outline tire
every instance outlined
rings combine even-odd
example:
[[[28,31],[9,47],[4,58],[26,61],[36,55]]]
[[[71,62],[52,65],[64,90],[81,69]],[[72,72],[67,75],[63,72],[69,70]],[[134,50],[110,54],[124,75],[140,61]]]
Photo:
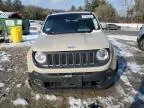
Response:
[[[138,43],[138,48],[139,46],[140,50],[144,51],[144,38],[142,38]]]
[[[116,84],[116,81],[114,80],[116,75],[114,76],[113,77],[111,80],[108,80],[110,81],[98,86],[98,89],[108,89]],[[118,60],[117,62],[117,66],[115,70],[116,74],[118,71],[119,65],[118,64]]]
[[[34,79],[29,78],[29,83],[33,91],[37,93],[46,94],[50,93],[55,94],[60,93],[65,89],[49,89],[44,87],[44,85],[38,86],[34,81]]]
[[[115,78],[113,77],[112,79],[107,82],[104,83],[100,85],[96,85],[98,86],[95,88],[102,90],[111,88],[114,84],[115,86],[115,83],[113,79]]]
[[[47,90],[43,85],[39,86],[34,82],[34,79],[30,78],[29,79],[29,83],[31,87],[35,92],[40,93],[46,94],[47,92]]]

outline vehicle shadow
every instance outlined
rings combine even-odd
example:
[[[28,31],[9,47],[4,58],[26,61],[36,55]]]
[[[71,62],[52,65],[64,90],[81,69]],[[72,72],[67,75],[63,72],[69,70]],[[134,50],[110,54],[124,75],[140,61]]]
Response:
[[[120,53],[121,51],[121,49],[117,46],[115,46],[117,51],[118,65],[117,73],[114,79],[115,84],[116,83],[119,82],[121,76],[126,72],[127,66],[127,61],[124,56]]]
[[[140,87],[138,90],[138,91],[135,97],[134,96],[134,101],[130,107],[131,108],[144,108],[144,78],[143,76],[142,81]]]

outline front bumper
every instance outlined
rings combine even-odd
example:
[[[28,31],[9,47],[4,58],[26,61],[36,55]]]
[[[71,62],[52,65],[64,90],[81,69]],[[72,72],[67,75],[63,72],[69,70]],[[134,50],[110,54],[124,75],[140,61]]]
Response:
[[[29,76],[30,79],[33,84],[35,84],[37,87],[42,88],[40,87],[44,88],[42,87],[49,89],[64,88],[68,89],[66,88],[93,88],[91,87],[98,88],[106,88],[111,85],[114,81],[113,82],[115,75],[116,77],[117,70],[108,69],[108,70],[102,72],[84,73],[80,73],[72,74],[74,73],[64,74],[42,74],[35,72],[30,73]]]

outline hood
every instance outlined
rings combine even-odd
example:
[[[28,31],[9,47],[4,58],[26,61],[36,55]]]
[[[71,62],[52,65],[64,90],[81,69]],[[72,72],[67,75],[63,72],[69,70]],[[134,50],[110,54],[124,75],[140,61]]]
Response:
[[[109,42],[107,38],[103,32],[101,31],[94,31],[96,32],[88,33],[80,33],[64,34],[49,35],[45,35],[39,36],[39,37],[34,44],[32,48],[34,52],[35,51],[53,52],[56,51],[69,51],[82,50],[99,49],[105,48],[109,48]]]

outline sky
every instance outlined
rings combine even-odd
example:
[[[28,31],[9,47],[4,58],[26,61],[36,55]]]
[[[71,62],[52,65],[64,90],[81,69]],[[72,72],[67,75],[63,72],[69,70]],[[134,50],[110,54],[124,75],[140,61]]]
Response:
[[[26,5],[28,4],[40,6],[45,8],[56,9],[63,9],[67,10],[70,9],[71,6],[74,5],[77,7],[82,6],[84,6],[84,0],[21,0],[23,4],[27,4]]]
[[[34,5],[39,6],[44,8],[57,9],[63,9],[68,10],[70,9],[72,5],[73,5],[77,6],[75,7],[84,6],[85,2],[85,0],[21,0],[23,4],[28,5]],[[125,14],[123,13],[127,10],[124,10],[125,6],[126,5],[125,0],[106,0],[113,5],[117,10],[119,14]],[[132,5],[131,2],[131,1],[135,1],[133,0],[126,0],[128,5]]]

